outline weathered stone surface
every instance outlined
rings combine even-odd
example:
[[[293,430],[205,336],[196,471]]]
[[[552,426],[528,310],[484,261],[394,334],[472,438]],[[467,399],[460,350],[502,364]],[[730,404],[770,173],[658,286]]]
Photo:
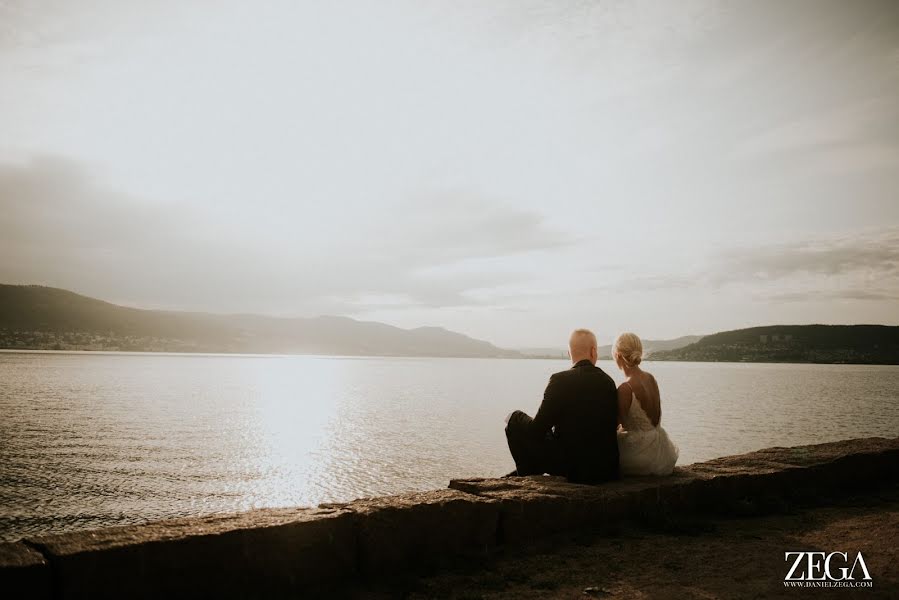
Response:
[[[895,481],[899,475],[899,438],[865,438],[794,447],[774,447],[744,454],[725,457],[691,465],[684,469],[703,480],[701,487],[704,493],[698,498],[693,510],[718,510],[728,512],[735,507],[756,504],[777,504],[785,500],[808,498],[822,492],[877,486],[886,481]]]
[[[0,543],[0,593],[7,597],[14,597],[42,599],[51,599],[51,574],[49,566],[43,556],[35,550],[20,542],[15,543]]]
[[[773,447],[738,455],[728,456],[690,465],[685,468],[695,473],[704,473],[715,476],[739,473],[754,474],[782,470],[786,467],[808,467],[836,463],[846,459],[851,459],[872,464],[879,470],[887,462],[899,457],[899,438],[873,437],[791,447]]]
[[[267,509],[238,514],[174,520],[129,527],[120,527],[35,538],[29,542],[41,548],[50,559],[58,585],[57,596],[64,598],[101,598],[183,596],[216,597],[266,597],[293,592],[310,583],[351,575],[355,572],[355,536],[349,511],[334,509]]]
[[[534,476],[497,479],[452,480],[449,487],[499,501],[501,508],[500,536],[504,542],[512,543],[541,537],[558,532],[589,528],[613,527],[624,519],[668,510],[670,505],[679,506],[688,500],[681,495],[681,487],[695,479],[679,470],[667,478],[634,478],[594,486],[573,484],[561,477]]]
[[[362,499],[338,506],[351,510],[355,515],[354,523],[358,534],[358,559],[361,572],[368,576],[415,566],[439,564],[464,555],[482,555],[496,544],[499,510],[498,502],[449,489],[421,493],[413,493],[386,497]]]
[[[464,479],[451,481],[450,488],[499,501],[501,508],[500,537],[508,543],[563,531],[610,526],[623,519],[649,521],[672,514],[709,511],[726,512],[745,511],[748,504],[754,511],[782,505],[785,498],[801,497],[827,488],[854,487],[865,484],[876,484],[899,478],[899,439],[867,438],[791,448],[771,448],[746,454],[721,458],[676,469],[672,475],[663,477],[627,478],[621,481],[592,486],[571,484],[561,477],[538,476],[497,479]]]

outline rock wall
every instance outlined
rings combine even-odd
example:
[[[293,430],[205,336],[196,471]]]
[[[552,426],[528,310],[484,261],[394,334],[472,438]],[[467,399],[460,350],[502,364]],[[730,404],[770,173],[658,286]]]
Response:
[[[260,598],[300,592],[314,585],[347,579],[373,577],[423,566],[440,566],[462,557],[483,557],[497,544],[513,544],[561,532],[613,528],[623,521],[656,522],[681,515],[717,513],[751,514],[779,510],[792,502],[892,483],[899,479],[899,439],[869,438],[790,448],[772,448],[678,468],[670,477],[635,478],[597,486],[574,485],[558,477],[453,480],[446,490],[367,499],[306,509],[267,509],[238,514],[164,521],[150,524],[38,537],[0,545],[0,592],[7,597],[48,598],[99,598],[181,596]]]

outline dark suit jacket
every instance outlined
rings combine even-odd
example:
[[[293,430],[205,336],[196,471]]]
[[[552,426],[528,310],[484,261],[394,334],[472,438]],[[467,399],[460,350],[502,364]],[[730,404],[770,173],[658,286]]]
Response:
[[[549,433],[553,437],[555,474],[565,475],[570,481],[580,483],[595,483],[619,478],[619,457],[617,441],[617,388],[610,376],[586,359],[574,365],[571,369],[553,374],[545,391],[543,401],[534,419],[533,426],[535,436],[545,436]]]

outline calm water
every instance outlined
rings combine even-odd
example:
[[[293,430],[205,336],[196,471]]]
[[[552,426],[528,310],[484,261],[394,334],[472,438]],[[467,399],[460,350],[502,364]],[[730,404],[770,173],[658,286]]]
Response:
[[[502,430],[504,416],[516,407],[534,413],[549,375],[568,366],[564,361],[546,360],[357,358],[32,353],[0,353],[0,539],[15,539],[40,532],[73,530],[211,512],[244,510],[256,507],[307,505],[366,496],[445,487],[451,477],[500,475],[512,469]],[[649,363],[663,393],[663,423],[680,447],[682,464],[774,445],[794,445],[862,436],[899,436],[899,367],[741,364]],[[610,363],[600,363],[618,381],[622,378]]]

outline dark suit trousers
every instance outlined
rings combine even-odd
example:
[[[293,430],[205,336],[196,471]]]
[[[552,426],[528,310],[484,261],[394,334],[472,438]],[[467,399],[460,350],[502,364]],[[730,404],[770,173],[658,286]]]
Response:
[[[532,429],[533,418],[521,411],[514,411],[510,417],[505,429],[509,449],[515,463],[517,474],[521,476],[532,475],[540,475],[545,473],[557,474],[559,462],[559,449],[556,441],[549,432],[544,436],[536,436]]]

